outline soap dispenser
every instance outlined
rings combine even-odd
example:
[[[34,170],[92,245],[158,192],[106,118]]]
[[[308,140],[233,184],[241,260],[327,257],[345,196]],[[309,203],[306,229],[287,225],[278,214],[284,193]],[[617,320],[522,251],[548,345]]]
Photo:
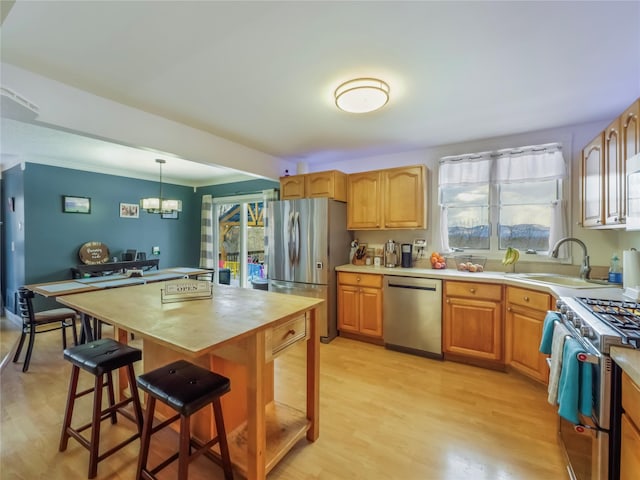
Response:
[[[609,271],[608,275],[608,279],[609,283],[622,284],[623,280],[621,267],[619,258],[616,254],[611,259]]]

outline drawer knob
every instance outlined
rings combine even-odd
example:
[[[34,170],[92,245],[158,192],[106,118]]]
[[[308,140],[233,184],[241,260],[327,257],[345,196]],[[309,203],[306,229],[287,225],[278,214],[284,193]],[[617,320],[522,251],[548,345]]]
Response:
[[[472,294],[476,292],[476,289],[474,288],[470,288],[469,290]]]
[[[529,301],[529,297],[528,296],[524,296],[523,299],[526,303],[527,302]]]
[[[507,309],[508,312],[511,312],[512,310],[511,306],[510,308],[509,306]]]
[[[362,279],[358,276],[356,279],[357,282],[360,282],[361,280]]]

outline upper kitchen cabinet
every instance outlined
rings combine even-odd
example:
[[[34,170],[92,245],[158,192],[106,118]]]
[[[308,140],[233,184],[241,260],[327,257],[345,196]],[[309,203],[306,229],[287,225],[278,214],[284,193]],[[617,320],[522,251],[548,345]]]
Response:
[[[583,149],[582,160],[582,225],[585,227],[591,227],[602,226],[603,222],[603,190],[602,186],[603,170],[603,160],[604,154],[603,150],[604,138],[604,133],[601,133],[588,145]]]
[[[640,106],[639,98],[621,115],[617,118],[587,146],[583,149],[582,162],[582,226],[590,228],[624,228],[626,221],[626,159],[640,152],[640,124],[639,120]]]
[[[623,163],[627,159],[639,153],[640,153],[640,99],[639,99],[625,111],[620,118],[621,126],[621,146]]]
[[[624,224],[624,210],[625,198],[624,194],[625,174],[624,162],[622,157],[620,123],[619,117],[605,129],[604,148],[604,207],[605,209],[604,220],[605,225],[611,225]]]
[[[348,177],[347,224],[347,228],[351,230],[368,229],[374,229],[383,228],[382,220],[381,195],[382,191],[381,182],[382,184],[380,171],[373,171],[351,174]]]
[[[376,229],[409,229],[426,228],[426,167],[422,165],[411,166],[352,174],[348,176],[348,229],[353,230]]]
[[[294,175],[292,176],[280,177],[280,198],[284,200],[285,199],[299,199],[305,197],[305,175]]]
[[[384,224],[385,228],[426,228],[425,169],[423,165],[411,167],[383,170]]]
[[[343,172],[333,170],[283,177],[280,178],[281,193],[281,199],[290,199],[311,198],[326,197],[341,201],[346,201],[347,177]]]

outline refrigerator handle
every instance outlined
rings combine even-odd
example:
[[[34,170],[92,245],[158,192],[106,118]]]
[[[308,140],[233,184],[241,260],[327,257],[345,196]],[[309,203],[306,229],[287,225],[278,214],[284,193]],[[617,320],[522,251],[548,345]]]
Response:
[[[299,212],[295,212],[295,247],[296,245],[295,252],[295,258],[296,264],[299,263],[300,257],[300,220],[299,216],[300,216]]]
[[[295,263],[296,249],[294,235],[295,235],[294,212],[290,212],[287,226],[288,232],[288,254],[290,265],[294,265]]]
[[[295,265],[298,264],[300,256],[300,227],[299,212],[291,212],[289,216],[288,231],[289,238],[288,241],[288,246],[289,260],[291,265]]]

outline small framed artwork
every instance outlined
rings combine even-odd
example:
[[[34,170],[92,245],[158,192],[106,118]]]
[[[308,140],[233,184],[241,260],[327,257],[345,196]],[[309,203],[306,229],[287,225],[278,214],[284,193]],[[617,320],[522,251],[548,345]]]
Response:
[[[161,216],[162,219],[178,219],[179,217],[179,213],[177,210],[170,213],[162,213]]]
[[[119,209],[121,218],[139,218],[139,204],[124,203],[120,203],[120,207]]]
[[[88,197],[83,197],[63,195],[62,199],[63,203],[63,213],[76,213],[91,214],[91,199]]]

